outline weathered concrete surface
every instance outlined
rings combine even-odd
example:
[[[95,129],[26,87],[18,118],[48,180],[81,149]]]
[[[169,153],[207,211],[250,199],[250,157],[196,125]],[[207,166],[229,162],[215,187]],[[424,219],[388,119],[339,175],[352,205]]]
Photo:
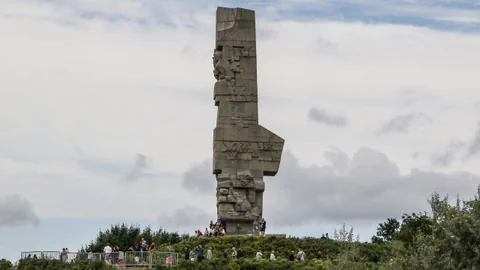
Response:
[[[217,123],[214,132],[214,153],[213,172],[217,178],[217,216],[227,221],[227,234],[248,234],[252,229],[254,220],[261,219],[263,212],[263,193],[266,187],[262,176],[275,176],[278,171],[284,143],[283,139],[258,124],[258,102],[255,20],[255,14],[253,10],[218,7],[216,17],[216,45],[213,59],[214,75],[217,80],[214,87],[214,95],[215,105],[218,106]]]

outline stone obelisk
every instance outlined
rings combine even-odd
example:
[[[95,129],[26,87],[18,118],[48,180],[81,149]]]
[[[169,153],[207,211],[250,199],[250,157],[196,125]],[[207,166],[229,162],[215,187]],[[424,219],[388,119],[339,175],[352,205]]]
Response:
[[[214,100],[218,110],[216,127],[214,131],[213,162],[213,172],[216,176],[217,184],[217,216],[227,222],[227,234],[246,234],[252,232],[253,222],[262,218],[263,212],[263,193],[265,189],[264,176],[275,176],[278,171],[282,152],[285,140],[258,124],[258,97],[257,80],[255,12],[247,9],[218,7],[216,15],[216,43],[213,60],[214,70],[214,76],[217,80],[214,87]]]

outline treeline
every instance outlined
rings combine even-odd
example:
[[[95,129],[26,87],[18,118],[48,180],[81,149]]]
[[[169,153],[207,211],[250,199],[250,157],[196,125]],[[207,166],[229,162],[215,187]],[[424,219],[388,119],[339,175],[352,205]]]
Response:
[[[79,249],[84,252],[95,252],[93,253],[103,252],[103,248],[108,244],[119,247],[123,251],[127,251],[130,247],[138,251],[141,238],[144,238],[149,243],[155,242],[158,245],[167,245],[168,243],[175,244],[192,237],[188,234],[180,234],[176,232],[169,232],[161,228],[154,231],[148,226],[142,229],[137,225],[128,225],[123,223],[121,224],[112,225],[110,229],[108,229],[104,232],[100,231],[96,238],[86,245]]]

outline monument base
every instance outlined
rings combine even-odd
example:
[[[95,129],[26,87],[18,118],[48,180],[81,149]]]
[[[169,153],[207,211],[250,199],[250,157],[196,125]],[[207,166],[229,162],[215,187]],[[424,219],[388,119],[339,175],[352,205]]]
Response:
[[[244,235],[253,234],[253,221],[247,220],[226,220],[227,226],[227,235]],[[254,233],[258,234],[258,230]]]

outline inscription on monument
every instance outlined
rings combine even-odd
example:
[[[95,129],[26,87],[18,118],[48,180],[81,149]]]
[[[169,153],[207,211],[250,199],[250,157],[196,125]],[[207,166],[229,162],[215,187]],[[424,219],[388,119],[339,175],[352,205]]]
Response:
[[[217,179],[217,216],[227,221],[227,232],[232,233],[232,228],[239,228],[238,233],[245,234],[251,232],[254,220],[260,219],[263,214],[263,193],[265,189],[264,176],[275,176],[278,171],[285,140],[258,124],[258,103],[255,20],[255,11],[238,8],[228,8],[218,7],[216,17],[216,44],[213,55],[214,76],[217,80],[214,87],[214,104],[218,107],[217,124],[214,133],[213,151],[214,155],[213,171]]]

